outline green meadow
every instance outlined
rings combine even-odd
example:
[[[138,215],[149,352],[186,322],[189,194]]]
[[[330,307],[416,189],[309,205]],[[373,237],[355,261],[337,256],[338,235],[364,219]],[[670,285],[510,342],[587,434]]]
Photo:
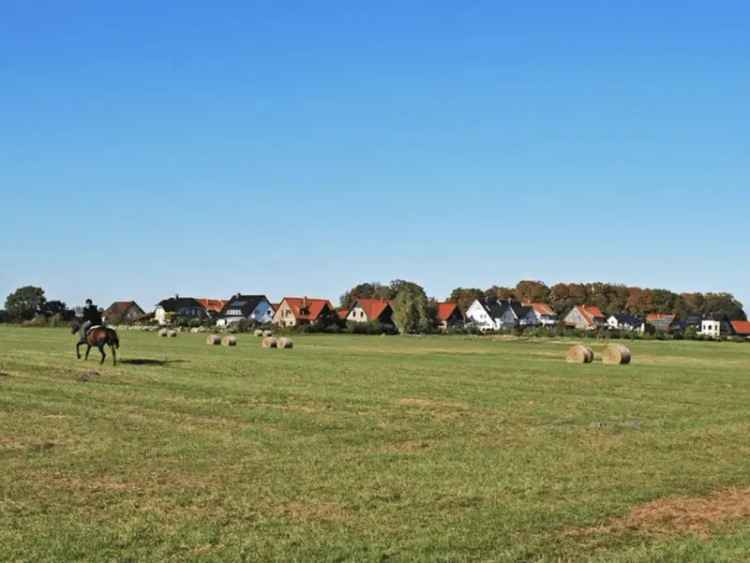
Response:
[[[96,350],[87,362],[75,360],[74,338],[64,330],[0,327],[0,560],[17,561],[735,561],[750,559],[750,344],[641,341],[630,343],[634,359],[630,366],[565,364],[565,351],[574,341],[447,336],[385,337],[330,335],[296,336],[294,350],[261,349],[257,337],[241,334],[236,348],[206,346],[205,335],[182,334],[174,339],[159,338],[155,333],[121,332],[120,365],[99,365]]]

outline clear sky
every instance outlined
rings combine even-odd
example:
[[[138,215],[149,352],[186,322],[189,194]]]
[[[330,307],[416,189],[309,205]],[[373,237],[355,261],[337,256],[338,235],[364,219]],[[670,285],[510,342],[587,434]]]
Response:
[[[177,292],[198,297],[226,297],[237,291],[335,298],[357,282],[401,278],[421,282],[432,296],[445,297],[454,286],[511,285],[522,279],[618,282],[683,291],[731,291],[750,308],[750,183],[750,3],[743,1],[398,1],[129,2],[8,0],[0,1],[0,199],[3,235],[0,244],[0,298],[22,284],[43,285],[49,296],[76,305],[89,295],[103,307],[116,299],[136,299],[145,308]]]

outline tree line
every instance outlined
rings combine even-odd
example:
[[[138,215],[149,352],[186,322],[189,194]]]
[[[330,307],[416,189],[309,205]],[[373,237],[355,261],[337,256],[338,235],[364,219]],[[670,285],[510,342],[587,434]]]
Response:
[[[464,312],[475,299],[486,299],[493,298],[546,303],[561,316],[574,306],[586,304],[599,307],[605,315],[617,313],[626,313],[642,317],[651,313],[674,313],[683,318],[694,315],[724,314],[731,320],[747,320],[742,304],[730,293],[676,293],[666,289],[645,288],[600,282],[584,283],[558,283],[550,287],[540,281],[523,280],[513,288],[494,285],[486,290],[475,288],[457,288],[452,291],[449,300],[458,303]]]

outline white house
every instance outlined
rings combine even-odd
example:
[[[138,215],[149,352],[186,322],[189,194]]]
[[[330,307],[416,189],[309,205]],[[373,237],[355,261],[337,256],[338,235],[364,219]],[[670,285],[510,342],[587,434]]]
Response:
[[[227,326],[238,323],[243,320],[254,322],[260,324],[267,324],[271,323],[275,312],[270,302],[265,295],[248,295],[236,294],[226,302],[220,314],[217,322],[217,326]]]
[[[473,324],[481,330],[496,330],[498,327],[491,311],[492,304],[478,299],[475,299],[465,313],[467,321]]]
[[[721,331],[722,325],[721,321],[717,320],[708,319],[704,319],[701,324],[700,334],[706,337],[719,339],[721,336]]]
[[[633,331],[643,330],[644,322],[640,319],[634,316],[626,314],[614,314],[607,318],[607,325],[610,330]]]
[[[527,324],[541,325],[547,327],[556,325],[558,321],[558,316],[550,306],[544,303],[531,303],[527,305],[531,310],[531,312],[535,319],[535,322]]]

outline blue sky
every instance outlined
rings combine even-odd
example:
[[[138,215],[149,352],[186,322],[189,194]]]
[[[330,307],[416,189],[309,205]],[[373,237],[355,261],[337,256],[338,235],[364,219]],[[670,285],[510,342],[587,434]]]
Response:
[[[0,3],[0,180],[4,245],[0,246],[0,296],[31,282],[73,305],[90,296],[105,307],[111,300],[134,298],[146,307],[171,294],[224,297],[237,291],[336,298],[359,281],[409,279],[422,283],[431,295],[444,298],[454,286],[510,285],[521,279],[618,282],[683,291],[730,291],[750,305],[747,223],[750,207],[750,4],[743,2],[646,1],[502,2],[381,1],[377,2],[68,2],[6,0]]]

